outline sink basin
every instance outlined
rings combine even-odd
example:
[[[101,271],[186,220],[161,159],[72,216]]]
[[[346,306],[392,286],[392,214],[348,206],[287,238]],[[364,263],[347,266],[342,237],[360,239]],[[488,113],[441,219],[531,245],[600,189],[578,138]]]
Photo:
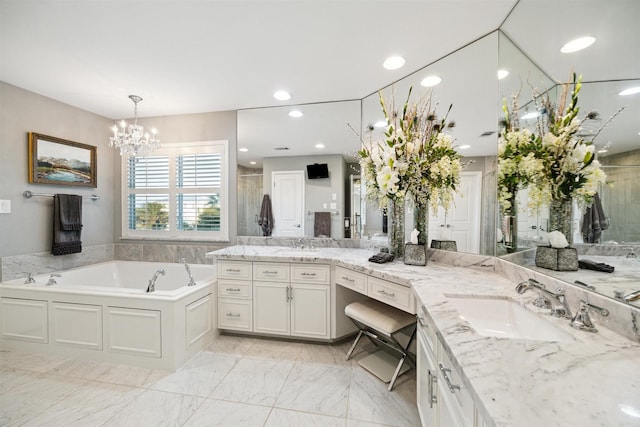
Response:
[[[448,295],[450,303],[457,309],[462,319],[466,320],[477,333],[484,336],[533,340],[569,342],[574,340],[573,336],[543,317],[528,310],[512,300],[501,298],[495,298],[459,296]]]

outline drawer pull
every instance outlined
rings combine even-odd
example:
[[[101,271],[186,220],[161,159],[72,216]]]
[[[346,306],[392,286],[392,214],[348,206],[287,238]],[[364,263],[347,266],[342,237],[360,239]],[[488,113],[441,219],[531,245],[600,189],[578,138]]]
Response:
[[[439,367],[448,386],[451,392],[451,393],[455,393],[455,389],[459,390],[461,389],[460,385],[454,384],[452,384],[448,375],[451,371],[451,369],[450,368],[446,368],[441,364],[443,363],[439,363]]]
[[[263,274],[278,274],[278,272],[276,271],[265,271],[267,270],[263,271]]]
[[[240,271],[240,269],[236,269],[228,268],[224,271],[228,272],[239,273]]]
[[[423,318],[419,316],[416,316],[419,324],[424,327],[426,328],[430,327],[429,326]]]
[[[383,295],[391,298],[395,298],[395,293],[391,293],[387,292],[384,290],[380,290],[377,292]]]
[[[227,317],[236,318],[240,318],[241,316],[241,314],[239,314],[227,313],[226,315]]]
[[[430,408],[433,408],[433,404],[437,404],[437,397],[434,391],[435,391],[435,385],[437,382],[437,376],[433,374],[432,374],[431,370],[427,370],[428,380],[428,390],[429,402]]]
[[[226,288],[226,291],[231,292],[240,292],[241,289],[239,288]]]
[[[343,276],[342,279],[344,280],[352,283],[355,282],[355,279],[350,278],[345,276]]]
[[[316,273],[310,273],[304,272],[300,274],[303,276],[316,276]]]

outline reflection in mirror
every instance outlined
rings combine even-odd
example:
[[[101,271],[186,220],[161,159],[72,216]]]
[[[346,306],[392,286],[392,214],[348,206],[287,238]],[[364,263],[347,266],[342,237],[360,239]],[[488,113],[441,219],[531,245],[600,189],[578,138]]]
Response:
[[[460,187],[460,197],[456,197],[456,203],[446,215],[442,212],[430,212],[429,229],[429,239],[447,240],[455,239],[459,251],[488,254],[493,254],[495,249],[495,220],[496,214],[495,171],[496,137],[497,123],[495,109],[498,88],[497,71],[498,32],[496,31],[381,90],[386,103],[394,102],[396,111],[402,107],[411,86],[413,88],[411,101],[415,103],[430,95],[437,115],[445,114],[451,103],[453,105],[449,118],[457,123],[450,131],[455,141],[456,148],[468,165],[464,170]],[[384,141],[384,118],[380,105],[378,92],[363,99],[362,106],[363,113],[362,134],[365,141]],[[369,237],[382,235],[382,213],[375,202],[369,202],[367,206],[363,235]],[[405,230],[407,238],[413,227],[411,212],[405,215]],[[424,86],[426,78],[435,76],[442,80],[434,86]]]
[[[519,252],[505,255],[505,259],[525,265],[532,269],[584,288],[612,298],[627,297],[640,289],[640,262],[638,258],[640,237],[640,208],[637,195],[640,191],[640,155],[637,117],[640,117],[640,95],[620,96],[623,90],[640,86],[640,80],[627,77],[637,75],[637,68],[630,66],[633,56],[625,53],[637,49],[627,33],[616,28],[636,28],[621,24],[629,13],[621,3],[608,8],[607,13],[619,17],[608,21],[616,24],[599,27],[600,39],[593,49],[573,56],[560,56],[558,38],[579,33],[584,22],[591,22],[603,10],[594,4],[584,4],[578,9],[571,9],[575,19],[568,22],[563,20],[561,35],[554,32],[535,31],[539,38],[534,42],[531,37],[532,27],[537,25],[536,13],[544,10],[538,1],[522,0],[502,26],[508,37],[500,37],[500,68],[506,67],[507,61],[517,61],[526,65],[526,57],[534,58],[529,67],[520,66],[514,74],[521,83],[520,105],[526,109],[526,98],[531,99],[531,86],[541,91],[546,87],[542,76],[551,75],[558,82],[567,80],[572,69],[583,74],[583,85],[579,96],[580,116],[584,117],[588,112],[592,118],[584,122],[578,134],[585,139],[593,141],[608,182],[614,185],[602,185],[599,192],[607,227],[599,231],[599,237],[593,245],[590,241],[589,220],[574,204],[572,229],[573,239],[581,260],[588,260],[616,267],[613,274],[581,268],[577,271],[560,272],[536,267],[534,263],[536,245],[545,241],[548,227],[548,210],[542,209],[534,214],[524,211],[518,218],[518,240]],[[516,93],[520,84],[511,84],[505,79],[500,81],[500,98]],[[526,189],[518,194],[519,206],[525,206],[528,200]],[[555,13],[548,24],[553,28],[561,24],[553,21],[563,13]],[[563,7],[556,2],[549,1],[549,7]],[[504,254],[505,250],[498,245],[497,254]],[[611,61],[603,59],[611,53],[614,57]],[[556,85],[550,92],[556,96]],[[628,303],[638,304],[637,300]]]
[[[360,100],[240,110],[237,117],[238,145],[238,236],[263,236],[262,231],[257,223],[264,195],[269,195],[274,210],[283,209],[283,200],[299,200],[300,205],[276,216],[272,236],[292,236],[296,237],[320,235],[336,238],[350,237],[350,232],[344,219],[350,217],[349,175],[360,172],[353,165],[360,141],[346,123],[358,129],[360,125]],[[309,179],[306,166],[317,164],[328,164],[329,178]],[[281,185],[276,191],[274,178],[284,178]],[[297,181],[291,181],[294,171],[299,172]],[[317,221],[323,221],[323,229],[315,228]],[[289,222],[278,223],[281,219]],[[281,190],[288,186],[286,191]]]

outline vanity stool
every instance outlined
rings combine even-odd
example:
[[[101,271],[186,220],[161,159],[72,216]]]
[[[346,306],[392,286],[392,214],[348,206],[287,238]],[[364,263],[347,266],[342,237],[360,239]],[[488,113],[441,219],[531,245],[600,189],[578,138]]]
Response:
[[[346,360],[349,360],[362,335],[366,335],[377,345],[382,344],[401,356],[397,361],[392,354],[382,349],[360,360],[359,364],[385,382],[389,382],[388,391],[392,390],[398,376],[410,369],[405,364],[405,360],[410,366],[415,367],[415,357],[408,352],[409,347],[415,337],[416,331],[416,320],[415,316],[373,299],[358,302],[351,303],[345,307],[345,315],[350,318],[359,329],[359,333],[346,356]],[[402,345],[395,336],[402,331],[409,337],[406,345]]]

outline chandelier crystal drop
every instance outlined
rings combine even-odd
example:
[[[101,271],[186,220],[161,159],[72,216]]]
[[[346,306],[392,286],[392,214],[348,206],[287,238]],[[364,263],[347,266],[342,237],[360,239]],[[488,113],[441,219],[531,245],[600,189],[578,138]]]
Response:
[[[114,134],[109,140],[109,146],[118,148],[120,151],[120,155],[131,155],[136,156],[141,155],[145,156],[151,151],[160,146],[160,140],[156,138],[157,130],[153,127],[150,132],[145,132],[143,126],[137,124],[137,105],[143,99],[136,95],[129,95],[129,97],[134,103],[134,123],[129,125],[123,120],[118,124],[114,125],[112,129]]]

